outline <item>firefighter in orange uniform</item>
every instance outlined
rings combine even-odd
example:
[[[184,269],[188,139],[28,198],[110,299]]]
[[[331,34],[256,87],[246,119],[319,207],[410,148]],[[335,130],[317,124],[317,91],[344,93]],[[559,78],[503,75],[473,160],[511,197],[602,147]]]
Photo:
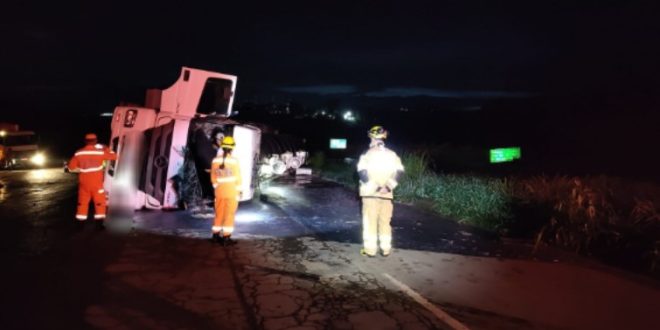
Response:
[[[71,173],[79,173],[78,203],[77,207],[76,218],[81,225],[87,219],[90,199],[94,204],[94,218],[99,229],[103,229],[103,222],[106,217],[106,195],[103,187],[104,175],[104,161],[116,160],[116,154],[107,147],[97,143],[97,137],[94,133],[85,134],[85,146],[77,151],[68,163],[67,168]]]
[[[211,182],[215,190],[215,217],[212,229],[212,237],[214,241],[224,245],[232,245],[236,243],[230,238],[234,230],[234,220],[241,194],[241,178],[238,160],[232,156],[232,152],[235,147],[235,142],[232,136],[225,136],[222,140],[220,146],[223,152],[213,159],[211,169]]]

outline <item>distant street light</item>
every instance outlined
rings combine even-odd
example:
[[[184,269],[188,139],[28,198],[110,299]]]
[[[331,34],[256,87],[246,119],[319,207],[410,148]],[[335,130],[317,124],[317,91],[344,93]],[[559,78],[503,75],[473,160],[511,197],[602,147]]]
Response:
[[[351,110],[346,110],[348,111],[344,112],[343,117],[344,120],[350,122],[354,122],[356,121],[356,117],[354,115]]]

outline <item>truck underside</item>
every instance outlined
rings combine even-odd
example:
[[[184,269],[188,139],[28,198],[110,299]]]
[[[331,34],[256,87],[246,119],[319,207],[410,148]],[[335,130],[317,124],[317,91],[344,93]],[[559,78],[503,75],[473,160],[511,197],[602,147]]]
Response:
[[[117,107],[114,112],[111,127],[112,133],[110,147],[118,154],[118,159],[107,167],[105,188],[109,192],[111,205],[124,208],[172,209],[200,203],[212,196],[207,171],[215,154],[210,134],[215,130],[220,130],[235,138],[237,146],[233,153],[239,160],[243,185],[243,200],[251,199],[256,185],[256,170],[261,133],[257,127],[239,123],[230,119],[236,81],[236,76],[184,67],[177,82],[165,90],[148,90],[145,107]]]

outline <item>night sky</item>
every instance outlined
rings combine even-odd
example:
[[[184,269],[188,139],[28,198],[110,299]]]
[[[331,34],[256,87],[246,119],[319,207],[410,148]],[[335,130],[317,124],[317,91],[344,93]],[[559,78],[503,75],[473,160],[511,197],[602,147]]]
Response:
[[[80,118],[110,111],[121,102],[142,102],[145,88],[165,88],[175,81],[182,65],[232,74],[239,76],[235,103],[296,99],[308,102],[330,98],[373,100],[420,97],[435,100],[465,100],[466,109],[475,109],[492,99],[540,99],[566,111],[615,115],[657,113],[660,87],[659,7],[652,1],[543,1],[436,1],[211,1],[199,4],[161,1],[148,3],[92,2],[77,5],[56,1],[3,5],[1,27],[0,121],[17,121],[25,126],[39,126],[32,121],[35,115],[45,118]]]

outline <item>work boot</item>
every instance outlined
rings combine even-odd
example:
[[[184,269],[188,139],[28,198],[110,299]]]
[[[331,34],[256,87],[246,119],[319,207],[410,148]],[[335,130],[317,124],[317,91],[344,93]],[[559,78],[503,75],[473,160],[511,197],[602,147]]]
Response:
[[[381,251],[381,255],[384,257],[388,257],[390,255],[391,251]]]
[[[220,233],[213,233],[211,241],[214,243],[218,243],[222,244],[222,237],[218,234]]]
[[[100,231],[106,230],[105,229],[104,221],[96,221],[95,225],[97,230]]]
[[[368,254],[364,248],[363,248],[360,250],[360,254],[363,256],[367,256],[371,258],[375,257],[375,254]]]
[[[236,244],[237,242],[234,240],[229,236],[224,236],[223,239],[223,246],[231,246]]]

